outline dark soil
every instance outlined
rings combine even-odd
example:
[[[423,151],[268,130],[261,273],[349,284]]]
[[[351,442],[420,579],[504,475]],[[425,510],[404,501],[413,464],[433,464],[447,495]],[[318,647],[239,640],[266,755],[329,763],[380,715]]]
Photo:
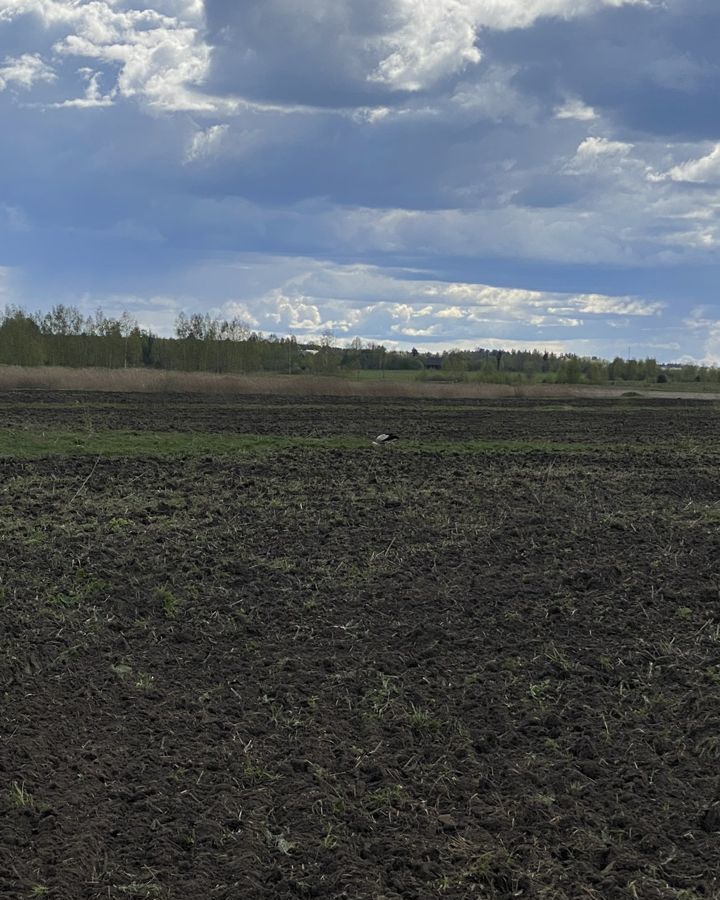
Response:
[[[112,408],[95,395],[72,410],[75,395],[38,396],[48,407],[27,406],[27,397],[6,394],[0,412],[6,427],[79,428],[123,428],[296,435],[400,433],[398,445],[379,449],[292,448],[235,457],[0,459],[0,896],[90,900],[132,898],[506,898],[684,900],[720,897],[720,412],[712,403],[569,404],[303,403],[114,397]],[[472,436],[576,442],[574,451],[480,452],[403,448],[402,437],[416,433],[452,441]]]
[[[58,392],[46,395],[38,391],[16,391],[0,394],[0,423],[7,428],[52,428],[88,431],[109,430],[206,432],[309,437],[374,435],[390,426],[409,440],[447,440],[498,439],[612,442],[643,442],[684,438],[718,439],[720,435],[720,413],[718,405],[705,400],[655,398],[589,401],[585,398],[558,402],[523,400],[424,400],[327,397],[306,402],[293,397],[246,396],[240,399],[192,394],[177,395]]]

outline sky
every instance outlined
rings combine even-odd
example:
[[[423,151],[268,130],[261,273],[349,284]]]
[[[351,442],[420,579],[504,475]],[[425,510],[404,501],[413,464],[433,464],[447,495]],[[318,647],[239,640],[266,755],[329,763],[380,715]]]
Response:
[[[256,330],[310,340],[330,332],[339,346],[359,338],[398,349],[510,348],[720,364],[720,56],[720,4],[715,0],[154,0],[0,0],[0,302],[43,312],[58,303],[118,316],[125,309],[145,328],[169,336],[180,311],[241,318]]]

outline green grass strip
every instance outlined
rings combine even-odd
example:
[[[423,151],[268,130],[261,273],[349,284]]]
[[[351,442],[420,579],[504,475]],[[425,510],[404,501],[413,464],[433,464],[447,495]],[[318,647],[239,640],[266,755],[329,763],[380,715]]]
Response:
[[[386,447],[373,448],[369,438],[337,436],[319,437],[281,436],[264,436],[248,434],[109,431],[87,433],[50,430],[0,429],[0,457],[25,459],[56,455],[73,456],[89,455],[115,457],[218,456],[244,454],[257,455],[290,449],[364,451],[379,453],[438,452],[486,453],[499,452],[534,452],[575,453],[608,449],[605,444],[510,440],[432,441],[420,442],[408,440]]]

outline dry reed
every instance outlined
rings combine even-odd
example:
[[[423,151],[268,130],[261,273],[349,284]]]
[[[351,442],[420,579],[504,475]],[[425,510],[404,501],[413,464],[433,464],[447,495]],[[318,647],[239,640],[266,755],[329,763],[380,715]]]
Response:
[[[623,388],[544,384],[514,385],[490,384],[476,382],[446,383],[386,379],[370,381],[328,376],[248,375],[223,375],[199,372],[164,371],[130,368],[124,369],[0,366],[0,391],[23,390],[53,391],[86,391],[134,393],[198,393],[202,394],[323,396],[346,397],[385,397],[443,399],[492,399],[515,398],[564,399],[583,396],[616,397],[623,392]]]

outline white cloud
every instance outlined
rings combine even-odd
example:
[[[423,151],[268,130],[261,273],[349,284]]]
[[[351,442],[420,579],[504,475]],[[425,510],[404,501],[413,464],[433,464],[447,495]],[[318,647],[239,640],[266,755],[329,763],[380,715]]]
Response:
[[[462,282],[446,282],[409,276],[409,272],[386,270],[370,266],[346,266],[311,260],[279,260],[274,263],[258,263],[256,276],[246,275],[249,284],[275,277],[275,282],[243,301],[241,311],[236,300],[222,305],[223,315],[237,308],[238,315],[264,330],[292,332],[300,337],[320,334],[327,328],[341,334],[375,335],[376,339],[391,334],[411,339],[420,337],[449,342],[468,339],[480,329],[488,337],[509,336],[520,328],[534,330],[577,330],[585,324],[584,315],[608,322],[660,314],[663,305],[632,297],[614,297],[595,294],[564,294]]]
[[[235,300],[231,300],[224,303],[220,311],[220,317],[224,319],[231,319],[235,318],[240,320],[249,326],[254,327],[259,326],[260,322],[252,312],[246,302]]]
[[[361,107],[351,112],[351,116],[355,121],[362,122],[366,122],[370,124],[374,124],[387,118],[393,112],[389,107],[381,106],[376,107]],[[398,110],[394,110],[396,115]]]
[[[450,306],[440,310],[436,314],[437,318],[446,319],[462,319],[466,314],[459,306]]]
[[[579,98],[568,98],[562,105],[555,108],[554,113],[555,118],[562,119],[571,119],[581,121],[591,121],[597,118],[597,114],[593,108],[584,104]]]
[[[263,333],[293,334],[301,341],[319,339],[325,331],[333,331],[340,345],[358,337],[367,342],[382,343],[389,348],[436,350],[473,347],[504,348],[521,347],[604,356],[626,355],[629,342],[634,354],[673,358],[679,347],[698,356],[716,316],[712,308],[699,311],[693,322],[675,326],[672,317],[655,302],[641,298],[547,292],[467,282],[443,282],[413,270],[387,269],[366,265],[341,265],[314,259],[243,255],[222,263],[214,259],[182,272],[165,273],[165,294],[89,294],[81,299],[58,290],[52,300],[79,306],[89,314],[99,305],[109,314],[117,317],[125,308],[153,333],[172,335],[178,312],[209,312],[211,316],[227,319],[236,317]],[[643,324],[643,338],[632,324],[639,319]],[[648,320],[649,308],[658,311],[655,321]],[[3,298],[3,274],[0,269],[0,302]],[[14,302],[22,302],[22,296],[14,291]]]
[[[104,95],[100,88],[100,81],[103,73],[84,67],[77,71],[86,82],[84,97],[64,100],[49,104],[50,108],[92,108],[113,106],[116,89]]]
[[[478,35],[482,29],[508,29],[529,27],[542,15],[566,18],[593,13],[607,6],[648,5],[648,0],[396,0],[387,14],[398,22],[396,28],[378,42],[382,59],[368,78],[398,89],[414,91],[423,89],[446,75],[460,71],[463,67],[481,61],[481,52],[477,45]]]
[[[663,308],[663,304],[644,301],[639,298],[625,297],[610,297],[591,293],[580,298],[579,312],[596,315],[641,316],[648,316],[659,315]]]
[[[693,311],[691,315],[684,323],[687,328],[698,335],[702,340],[701,356],[688,361],[697,362],[709,366],[720,366],[720,320],[708,314],[710,310],[700,308]]]
[[[427,292],[431,292],[438,297],[448,297],[452,299],[461,299],[465,302],[484,307],[506,307],[511,308],[515,305],[520,304],[533,305],[542,301],[543,296],[540,292],[507,288],[499,288],[481,284],[465,283],[451,283],[447,284],[435,282],[426,288]]]
[[[39,54],[26,53],[18,57],[7,57],[0,68],[0,92],[11,85],[29,89],[37,82],[51,82],[55,80],[56,76],[51,67],[44,62]]]
[[[410,337],[414,338],[421,337],[431,337],[437,335],[439,329],[439,325],[432,325],[422,328],[417,328],[406,325],[392,325],[390,329],[392,333],[401,334],[406,337]]]
[[[691,160],[675,166],[666,174],[672,181],[720,184],[720,143],[717,143],[709,154],[697,159]]]
[[[115,0],[93,0],[83,3],[72,0],[0,0],[0,21],[10,21],[22,15],[33,14],[49,29],[64,35],[54,42],[53,51],[56,55],[86,60],[93,59],[106,66],[108,77],[112,74],[115,82],[105,96],[136,97],[154,109],[169,111],[186,110],[213,112],[236,109],[237,103],[203,95],[197,89],[207,76],[211,52],[200,36],[203,20],[203,5],[195,0],[155,0],[154,8],[133,8]],[[103,105],[88,97],[55,104],[59,106],[82,106]],[[49,71],[34,62],[35,79],[49,80]],[[25,70],[35,57],[26,56]]]
[[[602,137],[589,136],[580,143],[573,158],[566,164],[566,171],[574,173],[589,173],[603,170],[613,172],[620,172],[633,149],[633,145],[625,142],[615,141]]]
[[[222,143],[227,133],[229,125],[225,124],[211,126],[205,130],[198,131],[192,136],[189,147],[186,154],[186,162],[193,162],[213,156],[217,151]]]
[[[677,238],[681,239],[686,246],[695,248],[701,251],[706,250],[713,250],[720,245],[720,228],[717,224],[713,226],[697,226],[679,234]]]
[[[54,55],[97,61],[112,73],[115,83],[108,86],[105,97],[136,98],[154,110],[231,115],[248,108],[281,111],[308,111],[301,105],[290,106],[250,103],[238,97],[211,96],[202,90],[210,69],[212,49],[204,40],[204,5],[201,0],[150,0],[151,6],[135,8],[130,0],[0,0],[0,21],[10,21],[22,15],[35,14],[47,28],[60,35],[53,44]],[[484,29],[505,29],[531,26],[540,16],[573,17],[593,13],[603,7],[642,3],[646,0],[389,0],[382,24],[391,26],[382,37],[369,38],[363,34],[343,34],[357,71],[365,71],[366,79],[397,89],[418,91],[481,60],[478,35]],[[482,83],[459,90],[453,100],[454,105],[495,121],[524,113],[522,100],[503,74],[492,68],[483,72]],[[319,22],[335,22],[339,30],[343,17],[330,0],[315,0],[306,12]],[[388,107],[336,111],[358,115],[371,124],[389,115]],[[562,117],[589,118],[593,111],[571,100],[557,114]],[[290,5],[288,16],[302,16],[306,3]],[[33,80],[47,80],[52,72],[37,69]],[[69,98],[56,106],[93,105]]]
[[[319,330],[323,327],[330,327],[324,322],[317,304],[310,302],[308,297],[286,295],[282,289],[277,289],[273,294],[275,312],[267,314],[270,319],[292,330]]]
[[[434,309],[432,305],[425,304],[421,308],[407,303],[399,303],[389,307],[390,315],[394,318],[398,318],[407,322],[416,317],[424,317],[432,314]]]
[[[472,11],[467,4],[456,0],[397,0],[396,15],[401,24],[394,34],[382,38],[380,46],[383,57],[374,72],[369,75],[369,80],[387,84],[397,89],[416,91],[467,64],[480,62],[481,54],[475,45],[476,25]]]

